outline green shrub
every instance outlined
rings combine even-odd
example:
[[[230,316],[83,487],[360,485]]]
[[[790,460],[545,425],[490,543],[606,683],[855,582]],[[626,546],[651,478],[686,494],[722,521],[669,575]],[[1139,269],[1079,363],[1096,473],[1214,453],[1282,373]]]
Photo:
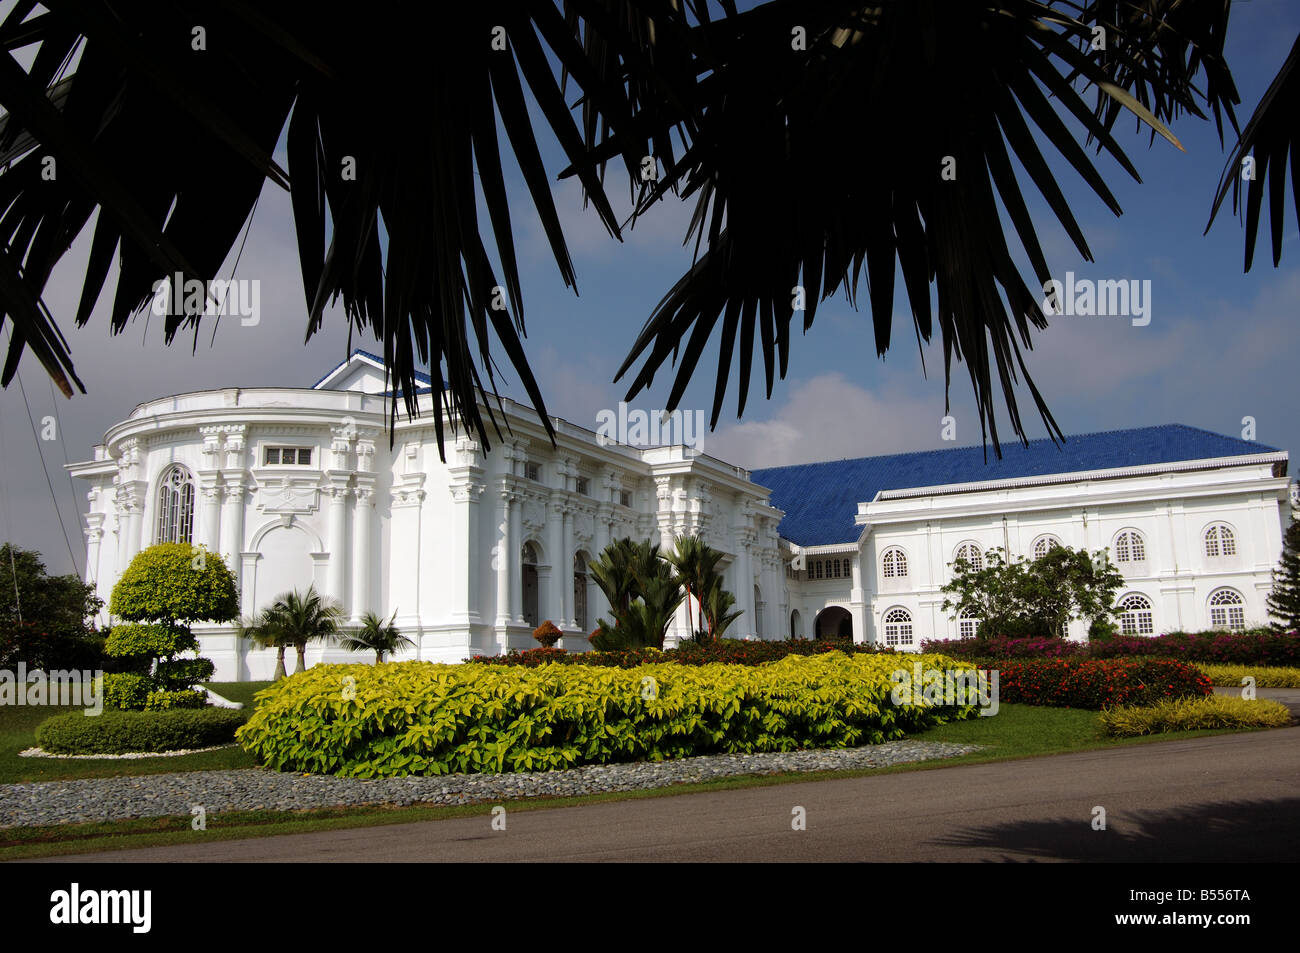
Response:
[[[207,706],[206,693],[187,689],[176,690],[154,690],[149,692],[145,701],[144,710],[149,711],[158,711],[178,709],[199,709]]]
[[[211,660],[204,658],[174,659],[159,662],[153,674],[154,682],[164,690],[181,690],[211,679],[215,671],[215,665]]]
[[[401,662],[376,665],[319,665],[258,693],[256,710],[237,736],[243,747],[270,768],[363,777],[543,770],[590,764],[666,759],[718,752],[784,751],[878,743],[977,713],[974,705],[893,704],[891,675],[899,666],[898,656],[832,653],[809,658],[792,657],[762,666],[647,664],[628,669],[565,664],[528,667]],[[971,668],[941,656],[915,656],[907,660],[938,669]]]
[[[197,648],[197,640],[185,630],[161,624],[123,623],[113,627],[106,639],[105,650],[107,655],[118,658],[141,656],[152,658],[166,657]]]
[[[166,621],[190,623],[205,620],[224,622],[235,618],[238,612],[238,598],[233,576],[220,555],[186,543],[164,543],[148,547],[135,556],[112,590],[110,608],[112,615],[131,622],[149,622]]]
[[[1190,731],[1204,729],[1285,727],[1291,723],[1290,713],[1284,705],[1272,700],[1247,700],[1239,697],[1216,694],[1197,698],[1168,699],[1145,706],[1124,706],[1104,710],[1100,716],[1101,724],[1107,735],[1125,737],[1173,731]]]
[[[104,674],[103,681],[103,693],[106,706],[119,709],[140,710],[145,706],[152,687],[151,679],[146,675],[127,673]]]
[[[54,716],[37,726],[36,741],[46,751],[62,754],[120,754],[138,752],[159,752],[217,746],[233,742],[237,729],[247,717],[245,711],[215,708],[196,710],[177,709],[166,711],[115,711],[107,708],[99,716],[88,716],[78,712]]]

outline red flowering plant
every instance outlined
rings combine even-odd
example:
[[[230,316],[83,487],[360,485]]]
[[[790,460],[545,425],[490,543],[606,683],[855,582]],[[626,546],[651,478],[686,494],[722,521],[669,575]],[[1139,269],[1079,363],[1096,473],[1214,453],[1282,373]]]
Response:
[[[544,648],[551,648],[558,642],[563,635],[562,631],[549,620],[546,620],[533,631],[532,635]]]
[[[1173,659],[1149,658],[1121,658],[1117,659],[1053,659],[1031,660],[1016,659],[989,663],[981,667],[998,670],[999,699],[1004,702],[1098,710],[1117,705],[1147,705],[1163,699],[1206,696],[1213,692],[1211,680],[1192,665]]]

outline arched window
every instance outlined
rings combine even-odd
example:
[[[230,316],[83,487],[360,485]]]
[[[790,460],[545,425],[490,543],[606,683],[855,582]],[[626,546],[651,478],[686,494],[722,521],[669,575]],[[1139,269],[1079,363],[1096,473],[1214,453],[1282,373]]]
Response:
[[[582,553],[576,553],[574,557],[573,575],[574,597],[574,615],[578,628],[585,633],[588,629],[588,566],[586,556]]]
[[[1046,555],[1053,548],[1060,547],[1061,543],[1059,539],[1049,535],[1040,537],[1035,541],[1032,548],[1033,558],[1038,559]]]
[[[1139,563],[1146,561],[1145,543],[1143,537],[1135,530],[1125,530],[1116,537],[1114,547],[1116,563]]]
[[[954,555],[954,565],[964,561],[972,571],[980,571],[982,567],[982,554],[978,545],[972,542],[960,544]]]
[[[901,549],[892,548],[885,551],[882,557],[882,573],[884,578],[889,579],[905,578],[908,574],[908,568],[906,555]]]
[[[521,553],[522,570],[521,576],[522,598],[522,610],[525,622],[535,628],[539,622],[538,592],[539,593],[537,564],[539,560],[537,547],[531,542],[526,542]]]
[[[176,465],[171,467],[163,474],[158,493],[158,520],[157,543],[191,543],[192,535],[195,488],[190,472],[182,466]]]
[[[913,644],[913,632],[912,619],[909,612],[905,608],[897,607],[886,611],[883,618],[885,639],[886,646],[906,646]]]
[[[976,636],[981,619],[974,609],[969,608],[962,611],[958,619],[958,634],[961,639],[970,639]]]
[[[1211,626],[1216,629],[1241,630],[1245,629],[1244,600],[1239,593],[1231,589],[1220,589],[1211,594],[1209,601]]]
[[[1135,593],[1124,597],[1118,604],[1118,608],[1123,611],[1119,618],[1121,635],[1150,635],[1154,633],[1153,619],[1150,601],[1143,595]]]
[[[790,620],[790,639],[802,638],[801,625],[801,617],[798,610],[792,610]]]
[[[1218,523],[1211,526],[1205,533],[1204,542],[1205,555],[1212,558],[1219,557],[1233,556],[1237,552],[1234,534],[1230,527],[1222,523]]]
[[[760,639],[766,638],[763,631],[762,620],[764,613],[765,604],[762,599],[760,588],[756,585],[754,588],[754,634]]]

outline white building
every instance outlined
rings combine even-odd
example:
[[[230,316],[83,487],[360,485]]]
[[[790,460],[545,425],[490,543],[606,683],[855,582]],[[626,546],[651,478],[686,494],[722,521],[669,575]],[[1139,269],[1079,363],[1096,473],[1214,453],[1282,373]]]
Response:
[[[940,608],[950,564],[959,552],[974,560],[993,547],[1034,555],[1053,541],[1094,549],[1109,547],[1127,582],[1120,596],[1125,631],[1153,632],[1259,623],[1289,510],[1286,452],[1178,425],[1073,437],[1060,449],[1043,440],[1010,447],[986,465],[982,448],[962,448],[749,471],[680,447],[635,448],[598,440],[594,432],[556,418],[554,447],[532,409],[505,400],[504,438],[485,453],[476,441],[449,431],[441,461],[431,413],[395,420],[389,441],[383,362],[360,350],[310,388],[230,388],[146,401],[106,433],[92,460],[69,468],[89,484],[87,575],[104,599],[138,550],[161,541],[188,541],[224,554],[239,584],[242,612],[249,616],[286,590],[311,585],[342,602],[352,622],[369,609],[388,616],[418,645],[413,656],[445,662],[535,645],[530,630],[547,618],[566,632],[561,646],[580,650],[607,607],[585,568],[610,540],[625,536],[670,545],[675,534],[696,533],[725,554],[722,572],[743,613],[728,635],[767,638],[851,634],[857,639],[914,647],[925,637],[957,637],[975,620],[951,620]],[[220,681],[270,677],[274,654],[237,639],[231,626],[195,627]],[[365,660],[328,646],[315,646],[307,661]],[[684,606],[667,637],[672,643],[691,631]]]

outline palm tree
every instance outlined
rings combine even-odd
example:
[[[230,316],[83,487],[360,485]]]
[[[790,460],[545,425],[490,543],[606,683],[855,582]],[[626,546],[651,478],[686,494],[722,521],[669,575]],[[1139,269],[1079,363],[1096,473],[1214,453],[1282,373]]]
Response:
[[[715,568],[724,554],[712,548],[699,537],[691,535],[679,535],[675,538],[673,552],[666,557],[676,570],[686,590],[687,605],[693,631],[700,632],[704,627],[703,597],[716,578],[721,583]],[[692,615],[692,599],[695,607]]]
[[[611,542],[589,566],[589,573],[605,596],[613,612],[625,610],[633,599],[640,594],[640,581],[658,559],[659,547],[648,542],[637,543],[626,537]]]
[[[732,611],[735,601],[735,596],[723,587],[721,577],[715,576],[705,594],[701,607],[708,626],[708,633],[713,642],[721,639],[729,626],[744,613],[740,610]]]
[[[0,24],[0,301],[14,326],[0,384],[7,387],[28,347],[67,396],[82,386],[44,292],[57,263],[88,232],[90,250],[79,303],[61,321],[88,322],[115,260],[121,265],[109,315],[115,333],[148,306],[161,279],[211,280],[236,247],[267,182],[291,192],[309,335],[320,329],[326,304],[339,297],[352,329],[374,337],[393,376],[391,408],[416,413],[418,365],[425,362],[452,415],[490,449],[496,338],[549,434],[553,426],[522,346],[524,310],[498,126],[504,129],[563,281],[577,283],[529,112],[542,116],[605,228],[622,237],[602,181],[607,163],[622,160],[636,197],[633,221],[672,191],[693,196],[696,261],[655,307],[619,371],[631,400],[669,360],[677,364],[665,409],[675,409],[715,335],[719,341],[713,422],[739,363],[738,402],[743,414],[756,350],[762,355],[765,394],[787,370],[794,321],[810,329],[819,303],[842,291],[853,304],[865,269],[877,353],[891,346],[895,272],[900,270],[918,339],[942,338],[947,386],[953,357],[967,365],[982,423],[998,447],[994,402],[1001,389],[1015,434],[1025,436],[1013,389],[1020,373],[1050,433],[1061,434],[1026,369],[1021,349],[1047,324],[1037,289],[1051,276],[1021,185],[1035,188],[1085,259],[1093,256],[1040,146],[1059,154],[1116,216],[1122,210],[1085,148],[1094,145],[1136,179],[1136,169],[1112,134],[1121,115],[1131,114],[1179,149],[1169,122],[1212,115],[1221,141],[1240,100],[1223,53],[1230,3],[1108,0],[835,0],[814,4],[767,0],[742,13],[731,0],[552,0],[438,5],[439,34],[457,38],[429,57],[424,6],[375,0],[359,18],[351,8],[293,0],[267,5],[211,0],[199,28],[188,5],[162,0],[52,4],[16,0]],[[1292,181],[1300,179],[1300,68],[1296,46],[1240,137],[1233,159],[1253,150],[1261,168],[1244,201],[1248,265],[1267,195],[1275,262],[1280,258],[1288,149]],[[188,146],[143,162],[133,144],[151,139],[165,118]],[[169,344],[182,328],[198,333],[198,308],[159,302]],[[429,402],[442,443],[444,401]],[[1241,184],[1231,161],[1214,208],[1230,183]],[[282,138],[293,182],[274,157]],[[1033,275],[1015,265],[1017,243]],[[663,174],[643,177],[646,156]]]
[[[387,620],[372,612],[366,612],[361,617],[361,627],[355,632],[341,636],[338,643],[347,651],[374,651],[376,658],[376,665],[382,663],[386,654],[393,654],[402,650],[415,647],[414,641],[401,634],[400,629],[393,624],[397,611]]]
[[[251,640],[257,648],[275,647],[277,651],[276,662],[272,680],[278,681],[286,676],[285,653],[290,643],[284,640],[281,631],[272,625],[265,610],[252,619],[242,619],[237,622],[236,627],[239,636]]]
[[[312,585],[303,595],[295,589],[277,596],[273,603],[262,611],[249,631],[253,639],[263,645],[274,645],[277,649],[276,679],[284,676],[283,656],[285,648],[292,645],[298,654],[294,675],[306,670],[305,650],[308,643],[321,640],[330,641],[336,639],[344,618],[343,609],[334,601],[317,593]]]

